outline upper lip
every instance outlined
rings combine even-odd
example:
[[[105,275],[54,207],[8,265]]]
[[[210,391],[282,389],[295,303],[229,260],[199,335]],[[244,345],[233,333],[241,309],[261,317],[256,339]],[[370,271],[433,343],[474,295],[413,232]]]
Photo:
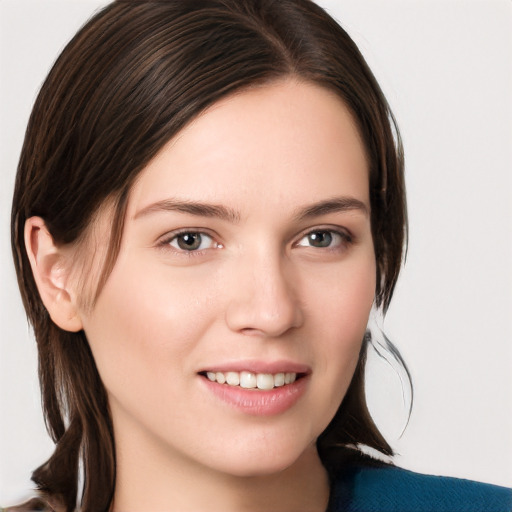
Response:
[[[307,374],[311,373],[311,367],[307,365],[287,360],[266,361],[254,360],[240,360],[210,365],[202,369],[199,373],[210,372],[220,372],[224,373],[229,372],[236,372],[247,371],[253,373],[267,374],[288,373]]]

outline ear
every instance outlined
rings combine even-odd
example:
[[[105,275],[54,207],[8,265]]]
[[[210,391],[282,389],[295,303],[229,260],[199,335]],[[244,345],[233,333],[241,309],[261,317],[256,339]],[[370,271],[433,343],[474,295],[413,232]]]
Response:
[[[67,287],[70,270],[64,249],[56,245],[42,218],[38,217],[30,217],[25,224],[25,244],[35,281],[42,300],[54,323],[62,329],[73,332],[81,331],[83,326],[75,304],[74,296]]]

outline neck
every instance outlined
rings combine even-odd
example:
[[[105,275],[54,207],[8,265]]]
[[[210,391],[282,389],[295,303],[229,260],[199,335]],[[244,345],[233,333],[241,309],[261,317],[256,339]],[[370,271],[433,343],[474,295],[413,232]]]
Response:
[[[294,512],[298,510],[312,512],[324,512],[328,506],[329,486],[327,473],[320,460],[315,446],[311,445],[291,466],[272,474],[245,476],[237,476],[217,471],[188,460],[184,460],[177,455],[172,458],[165,456],[161,450],[133,453],[128,449],[118,450],[117,482],[112,512],[128,512],[142,510],[159,510],[169,512],[196,512],[203,509],[212,512],[256,512],[265,511]]]

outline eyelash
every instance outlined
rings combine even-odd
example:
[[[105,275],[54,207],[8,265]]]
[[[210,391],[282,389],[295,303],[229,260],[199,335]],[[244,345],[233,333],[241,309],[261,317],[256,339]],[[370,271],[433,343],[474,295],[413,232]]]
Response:
[[[215,241],[214,236],[198,229],[191,229],[189,228],[171,233],[159,242],[158,246],[176,253],[182,255],[190,257],[201,255],[206,251],[212,248],[218,249],[223,248],[222,244]],[[314,246],[306,245],[301,245],[300,242],[308,237],[320,234],[328,234],[334,239],[339,236],[340,240],[336,247],[326,246],[328,247],[315,247],[318,249],[335,252],[341,250],[354,243],[353,236],[346,231],[338,229],[334,229],[329,227],[319,227],[309,230],[301,234],[297,241],[292,245],[295,247],[308,247],[315,248]],[[188,250],[177,247],[173,247],[172,243],[185,235],[192,235],[210,238],[215,246],[200,250],[197,249]]]
[[[171,233],[159,242],[158,246],[164,249],[172,251],[177,254],[183,255],[189,257],[201,255],[210,248],[199,250],[191,250],[181,249],[178,247],[174,247],[171,245],[173,241],[177,241],[185,235],[199,235],[202,237],[207,237],[211,239],[216,249],[224,247],[222,245],[214,240],[214,236],[198,229],[192,229],[188,228],[188,229],[179,230]]]
[[[306,232],[300,236],[299,240],[293,245],[300,247],[311,247],[315,248],[314,246],[309,246],[301,245],[300,242],[305,239],[314,235],[323,234],[323,235],[328,234],[331,236],[331,239],[335,239],[335,237],[339,237],[339,241],[336,247],[330,247],[332,246],[324,247],[315,247],[317,249],[321,249],[327,251],[337,251],[342,250],[353,243],[353,236],[346,231],[339,229],[335,229],[327,227],[319,227],[317,228],[311,229]]]

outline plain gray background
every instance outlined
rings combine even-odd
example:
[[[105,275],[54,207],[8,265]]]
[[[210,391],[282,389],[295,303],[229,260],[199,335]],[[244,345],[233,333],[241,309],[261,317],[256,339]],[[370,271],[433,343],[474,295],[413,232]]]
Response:
[[[422,472],[450,475],[512,486],[512,2],[508,0],[325,0],[321,2],[355,39],[378,79],[398,119],[405,145],[410,219],[410,242],[407,262],[385,324],[387,334],[399,348],[411,370],[415,388],[415,404],[407,431],[399,438],[406,416],[399,379],[389,366],[374,356],[370,361],[368,391],[370,405],[377,422],[399,454],[397,464]],[[15,280],[9,245],[9,211],[16,166],[28,116],[37,91],[53,60],[78,27],[104,2],[68,0],[3,0],[0,4],[0,388],[0,503],[5,505],[26,496],[30,490],[29,473],[51,453],[52,446],[45,433],[40,407],[35,346],[27,326]]]

